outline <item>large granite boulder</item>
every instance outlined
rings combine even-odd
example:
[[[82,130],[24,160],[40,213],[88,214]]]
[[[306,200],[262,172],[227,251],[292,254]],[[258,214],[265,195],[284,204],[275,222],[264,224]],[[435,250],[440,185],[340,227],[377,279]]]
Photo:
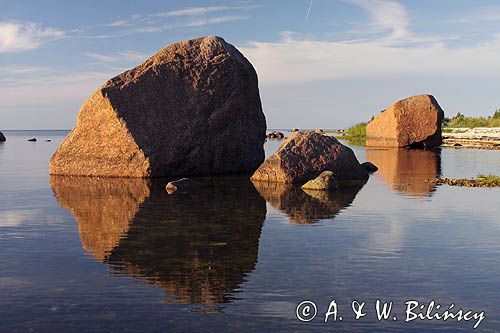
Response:
[[[94,176],[129,177],[194,176],[239,173],[252,173],[264,160],[263,144],[265,140],[266,123],[260,100],[257,75],[252,65],[237,49],[219,37],[211,36],[171,44],[140,65],[113,78],[100,87],[83,105],[78,116],[77,126],[63,142],[51,159],[50,174]]]
[[[366,142],[366,146],[393,147],[413,147],[424,148],[438,146],[442,144],[441,129],[441,124],[444,117],[444,113],[435,98],[430,95],[417,95],[399,101],[391,106],[380,114],[367,125],[366,132],[367,137]]]
[[[254,181],[262,181],[288,183],[302,184],[318,176],[325,170],[332,171],[340,185],[353,182],[358,183],[364,183],[368,178],[368,173],[361,166],[355,155],[351,149],[343,145],[333,137],[320,134],[310,131],[306,132],[293,132],[284,142],[275,153],[266,160],[255,172],[251,178]]]
[[[2,132],[0,132],[0,142],[5,142],[6,140],[6,138]]]

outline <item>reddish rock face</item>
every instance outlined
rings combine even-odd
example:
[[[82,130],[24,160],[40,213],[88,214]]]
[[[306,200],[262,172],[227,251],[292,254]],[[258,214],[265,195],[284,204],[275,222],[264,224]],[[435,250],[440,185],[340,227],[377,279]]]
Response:
[[[91,96],[83,105],[78,116],[78,123],[53,156],[50,165],[50,174],[69,175],[125,177],[140,177],[209,175],[253,172],[264,160],[263,144],[265,140],[266,122],[261,105],[256,72],[248,60],[233,46],[227,43],[220,37],[211,36],[177,43],[168,46],[142,64],[108,81]]]
[[[368,174],[362,167],[351,149],[343,145],[333,137],[327,136],[313,132],[293,132],[284,142],[276,152],[265,161],[255,172],[251,178],[254,181],[262,181],[288,183],[302,184],[310,180],[315,178],[324,171],[332,171],[338,181],[341,185],[352,182],[359,183],[365,182],[368,178]]]
[[[429,147],[438,146],[442,144],[441,129],[441,124],[444,117],[443,111],[433,96],[427,95],[417,95],[399,101],[380,114],[367,125],[366,132],[367,137],[366,142],[366,146],[391,147],[406,147],[410,146],[419,147]]]

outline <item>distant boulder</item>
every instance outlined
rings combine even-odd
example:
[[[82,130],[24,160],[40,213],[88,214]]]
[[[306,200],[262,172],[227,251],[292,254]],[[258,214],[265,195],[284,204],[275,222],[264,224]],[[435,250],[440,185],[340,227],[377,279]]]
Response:
[[[305,132],[293,132],[284,142],[275,153],[266,160],[255,172],[251,178],[254,181],[263,181],[302,184],[316,177],[326,170],[332,171],[340,184],[349,182],[360,183],[364,183],[368,178],[368,173],[361,166],[355,155],[351,149],[343,145],[333,137],[323,135],[310,131]]]
[[[376,117],[366,126],[366,146],[394,147],[407,147],[426,148],[441,145],[442,141],[441,130],[441,124],[445,114],[434,97],[430,95],[417,95],[398,101]]]
[[[50,174],[61,175],[126,177],[154,177],[203,176],[253,172],[265,158],[263,146],[265,141],[266,123],[260,100],[257,75],[251,63],[233,46],[220,37],[208,36],[169,45],[140,65],[109,80],[95,92],[83,105],[78,116],[77,125],[59,147],[50,162]]]
[[[37,142],[37,139],[35,138],[30,138],[32,139],[28,139],[27,141],[32,142]]]
[[[6,138],[2,132],[0,132],[0,142],[5,142],[6,140]]]
[[[307,190],[337,190],[339,187],[338,183],[332,171],[324,171],[317,177],[313,179],[302,185],[302,189]]]

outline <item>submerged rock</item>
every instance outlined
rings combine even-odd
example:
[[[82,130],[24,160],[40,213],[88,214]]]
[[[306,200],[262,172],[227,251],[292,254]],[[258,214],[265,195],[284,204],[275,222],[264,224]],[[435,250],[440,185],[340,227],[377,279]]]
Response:
[[[265,161],[255,172],[251,178],[254,181],[263,181],[302,184],[317,177],[320,173],[326,170],[332,171],[337,179],[341,183],[351,182],[364,183],[368,178],[368,174],[362,167],[351,149],[343,145],[334,138],[309,131],[307,132],[294,132],[288,137],[276,152]]]
[[[424,148],[438,146],[442,144],[441,128],[441,124],[444,117],[444,113],[435,98],[430,95],[417,95],[398,101],[376,117],[366,126],[366,146],[394,147],[419,147]]]
[[[188,191],[203,187],[206,185],[204,184],[188,178],[183,178],[178,180],[170,182],[166,185],[166,189],[169,194],[170,194],[177,191]]]
[[[309,190],[335,190],[339,188],[338,182],[334,176],[333,172],[329,171],[324,171],[317,177],[316,178],[309,181],[302,186],[302,189]]]
[[[2,132],[0,132],[0,142],[5,142],[6,140],[6,138]]]
[[[378,171],[378,167],[372,163],[370,162],[363,162],[365,163],[361,163],[361,165],[368,173],[372,173]]]
[[[78,116],[77,126],[62,143],[50,161],[50,174],[125,177],[148,177],[252,173],[263,162],[266,125],[259,94],[257,74],[249,61],[233,46],[215,35],[171,44],[138,66],[111,79],[98,89],[83,105]]]

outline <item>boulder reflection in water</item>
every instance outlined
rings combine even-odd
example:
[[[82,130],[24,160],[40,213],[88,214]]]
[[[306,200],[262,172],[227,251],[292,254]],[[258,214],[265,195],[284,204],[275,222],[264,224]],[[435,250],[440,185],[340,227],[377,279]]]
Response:
[[[317,222],[322,219],[330,219],[337,215],[342,209],[351,205],[363,185],[345,187],[340,190],[332,191],[302,190],[299,186],[289,184],[272,182],[254,181],[253,184],[261,195],[275,208],[282,211],[287,214],[291,222],[295,224],[308,224]]]
[[[257,261],[260,234],[266,214],[265,200],[257,193],[250,182],[242,177],[213,179],[213,186],[188,194],[179,193],[168,195],[160,183],[149,184],[143,179],[99,179],[63,177],[51,178],[52,188],[60,205],[72,212],[79,225],[80,236],[83,247],[97,259],[106,262],[115,274],[125,274],[141,278],[144,282],[154,284],[164,289],[166,294],[174,296],[167,298],[169,302],[188,304],[205,304],[209,305],[228,302],[235,296],[228,295],[235,292],[245,279],[245,275],[254,269]],[[213,312],[217,307],[209,307]]]
[[[379,169],[374,175],[388,183],[393,190],[406,195],[417,197],[430,197],[437,187],[429,181],[441,175],[441,153],[440,149],[427,150],[398,148],[374,148],[366,147],[366,159],[376,165]]]

